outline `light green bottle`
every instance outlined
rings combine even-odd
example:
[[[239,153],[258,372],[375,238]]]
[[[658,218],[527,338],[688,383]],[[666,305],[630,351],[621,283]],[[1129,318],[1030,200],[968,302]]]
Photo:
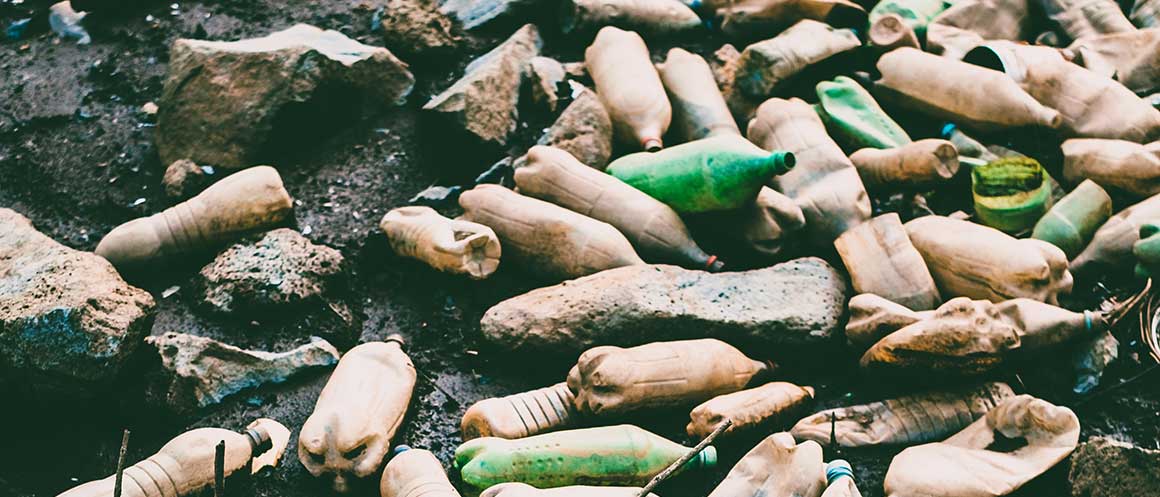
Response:
[[[997,160],[972,170],[972,190],[976,214],[983,224],[1011,234],[1021,233],[1032,228],[1051,206],[1051,184],[1045,171],[1038,162],[1030,158],[1011,157]]]
[[[991,161],[998,160],[998,156],[990,151],[986,146],[963,132],[953,123],[946,123],[942,128],[940,134],[942,138],[951,142],[957,149],[961,163],[974,167],[982,166]]]
[[[904,129],[888,115],[865,89],[850,77],[839,76],[832,81],[825,81],[818,83],[815,89],[819,99],[819,114],[829,130],[851,149],[870,148],[895,148],[913,142]]]
[[[920,40],[924,40],[927,26],[936,16],[948,8],[951,4],[944,0],[883,0],[875,5],[868,15],[870,26],[888,14],[897,14],[907,26],[911,28]]]
[[[1069,260],[1077,256],[1093,237],[1095,233],[1112,214],[1112,200],[1104,189],[1091,180],[1086,180],[1056,203],[1036,224],[1030,237],[1051,243],[1064,251]]]
[[[1137,260],[1137,264],[1135,268],[1135,273],[1139,278],[1144,279],[1160,274],[1160,238],[1160,221],[1142,223],[1139,232],[1140,239],[1133,246],[1133,254]]]
[[[550,488],[573,485],[618,486],[643,486],[654,476],[691,450],[633,425],[619,425],[603,427],[561,431],[512,440],[490,437],[478,438],[464,443],[456,450],[455,463],[465,483],[480,489],[507,482],[523,482],[539,488]],[[709,446],[680,469],[711,468],[716,465],[716,449]]]
[[[606,172],[668,205],[680,213],[693,213],[737,209],[753,201],[763,185],[773,177],[789,171],[796,164],[792,153],[781,151],[767,152],[743,138],[733,135],[721,135],[693,141],[667,148],[657,152],[643,152],[626,155],[612,162]]]

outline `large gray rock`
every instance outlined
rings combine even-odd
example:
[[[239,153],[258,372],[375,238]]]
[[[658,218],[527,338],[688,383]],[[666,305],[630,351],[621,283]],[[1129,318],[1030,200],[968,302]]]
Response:
[[[330,343],[320,338],[313,338],[311,342],[289,351],[279,353],[246,350],[205,337],[170,332],[163,335],[147,337],[146,342],[157,348],[165,374],[164,396],[167,404],[177,412],[190,412],[219,403],[233,394],[265,385],[284,382],[293,376],[309,369],[332,366],[339,361],[339,353]]]
[[[484,336],[498,347],[523,351],[540,351],[555,354],[574,354],[596,345],[635,345],[661,340],[710,337],[728,341],[754,356],[774,356],[782,346],[797,348],[825,343],[840,332],[849,290],[842,275],[822,259],[810,257],[793,260],[763,269],[715,274],[664,265],[638,265],[613,269],[530,292],[499,303],[487,311],[480,322]]]
[[[527,74],[529,61],[540,53],[542,42],[538,29],[533,24],[527,24],[494,49],[471,62],[466,68],[464,76],[449,88],[427,102],[422,109],[444,115],[482,142],[506,146],[509,134],[515,130],[518,119],[517,108],[521,86]]]
[[[340,276],[343,258],[340,252],[332,248],[313,243],[294,230],[281,228],[231,246],[220,254],[199,272],[202,290],[201,298],[214,309],[223,312],[239,312],[250,314],[275,312],[303,304],[320,302]]]
[[[147,292],[127,284],[108,261],[91,253],[71,249],[38,232],[27,218],[9,209],[0,209],[0,378],[20,383],[36,392],[91,394],[92,389],[108,385],[116,376],[127,358],[139,344],[152,326],[154,300]]]
[[[1160,450],[1146,449],[1104,437],[1094,437],[1079,445],[1071,457],[1071,468],[1069,476],[1073,497],[1160,497]]]
[[[597,94],[577,83],[571,82],[575,98],[539,140],[539,144],[557,147],[569,152],[581,162],[591,167],[602,170],[607,166],[612,152],[612,127],[609,114]]]
[[[338,105],[333,101],[337,95],[353,108],[359,97],[370,106],[387,106],[401,103],[412,90],[414,78],[405,64],[384,48],[364,45],[338,32],[300,24],[264,37],[230,42],[179,39],[171,46],[169,68],[160,103],[156,142],[163,164],[187,158],[199,164],[231,168],[247,167],[262,162],[273,137],[288,105],[300,105],[322,95],[328,98],[326,105]]]

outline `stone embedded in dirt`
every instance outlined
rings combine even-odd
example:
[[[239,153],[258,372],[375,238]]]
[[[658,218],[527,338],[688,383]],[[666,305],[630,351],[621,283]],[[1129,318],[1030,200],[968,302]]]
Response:
[[[1105,437],[1092,437],[1078,447],[1071,457],[1071,467],[1069,476],[1072,497],[1155,497],[1160,496],[1160,488],[1157,484],[1160,479],[1160,450],[1151,450]]]
[[[454,33],[451,19],[439,10],[433,0],[388,0],[382,10],[381,26],[386,46],[405,55],[443,55],[456,49],[462,44],[463,39]]]
[[[553,146],[569,152],[581,162],[591,167],[602,170],[607,166],[612,152],[612,127],[610,117],[597,93],[571,81],[575,99],[561,114],[554,123],[539,140],[537,144]]]
[[[175,200],[185,200],[200,192],[212,183],[213,179],[209,172],[213,172],[213,168],[204,168],[189,160],[183,159],[175,161],[169,165],[164,174],[162,181],[167,196]]]
[[[163,335],[147,337],[145,341],[155,347],[160,356],[165,379],[165,403],[178,412],[190,412],[219,403],[228,397],[239,392],[269,384],[281,383],[293,376],[312,368],[332,366],[339,361],[339,353],[332,344],[320,338],[312,338],[312,342],[289,351],[277,353],[273,352],[246,350],[208,338],[180,333],[169,332]]]
[[[432,98],[423,108],[446,116],[481,141],[503,146],[507,144],[508,135],[515,130],[518,119],[517,107],[521,86],[526,75],[528,61],[539,54],[543,43],[538,30],[533,24],[527,24],[494,49],[471,62],[466,68],[465,75],[446,90]]]
[[[554,59],[547,57],[538,56],[532,58],[528,64],[528,70],[531,86],[531,97],[534,104],[551,112],[555,112],[558,102],[557,85],[565,80],[566,73],[562,64]]]
[[[411,205],[421,205],[435,208],[444,207],[453,204],[457,201],[459,195],[462,191],[462,187],[457,185],[449,187],[441,186],[431,186],[418,193],[407,202]]]
[[[487,311],[481,321],[482,334],[491,342],[506,350],[533,351],[555,354],[575,354],[595,345],[636,345],[655,341],[707,337],[720,339],[750,351],[754,357],[766,357],[783,351],[782,347],[819,345],[840,334],[842,318],[849,295],[845,278],[821,258],[807,257],[751,271],[711,273],[664,265],[635,265],[613,269],[530,292],[501,302]]]
[[[709,63],[715,79],[719,87],[724,91],[725,87],[732,85],[738,62],[741,57],[741,54],[734,45],[728,43],[723,45],[708,58]]]
[[[231,246],[200,271],[202,289],[201,299],[220,312],[241,312],[249,314],[275,312],[283,308],[292,308],[304,303],[321,301],[339,279],[344,257],[338,250],[313,243],[294,230],[282,228]]]
[[[453,16],[467,29],[474,29],[498,18],[513,15],[521,9],[537,2],[539,0],[442,0],[440,8],[443,13]]]
[[[198,163],[230,168],[240,168],[260,163],[281,134],[295,129],[297,135],[310,136],[317,133],[318,120],[300,119],[301,115],[337,114],[339,110],[386,106],[401,103],[412,90],[415,80],[406,65],[385,48],[363,45],[336,31],[300,24],[264,37],[231,42],[179,39],[172,44],[169,69],[162,93],[155,141],[162,161],[167,164],[179,159],[189,159]],[[317,106],[320,112],[304,112]]]
[[[78,251],[60,244],[36,230],[27,218],[10,209],[0,209],[0,376],[36,390],[65,394],[88,393],[95,387],[107,386],[117,375],[127,358],[136,348],[152,326],[155,302],[147,292],[127,284],[108,261],[92,253]]]

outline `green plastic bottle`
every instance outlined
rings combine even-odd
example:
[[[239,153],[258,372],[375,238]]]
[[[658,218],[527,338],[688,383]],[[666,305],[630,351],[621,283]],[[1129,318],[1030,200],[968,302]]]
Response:
[[[1141,225],[1139,232],[1140,239],[1133,245],[1133,254],[1137,260],[1137,264],[1135,268],[1135,273],[1139,278],[1144,279],[1157,275],[1160,270],[1160,221],[1155,222],[1147,222]]]
[[[643,152],[626,155],[612,162],[606,172],[668,205],[680,213],[693,213],[737,209],[753,201],[763,185],[773,177],[789,171],[796,163],[792,153],[781,151],[768,152],[739,136],[721,135],[693,141],[667,148],[657,152]]]
[[[1083,182],[1054,205],[1035,225],[1031,238],[1046,241],[1062,249],[1070,260],[1078,255],[1090,241],[1096,232],[1112,215],[1112,200],[1104,189],[1090,179]]]
[[[550,488],[573,485],[620,486],[643,486],[654,476],[691,450],[633,425],[619,425],[603,427],[561,431],[512,440],[490,437],[478,438],[464,443],[456,450],[455,463],[465,483],[480,489],[507,482],[523,482],[539,488]],[[716,463],[716,449],[710,446],[687,463],[681,470],[715,467]]]
[[[936,16],[948,8],[951,4],[944,0],[883,0],[875,5],[868,15],[869,24],[873,24],[883,17],[889,14],[895,14],[902,18],[903,22],[913,30],[919,40],[924,40],[927,26]]]
[[[882,149],[899,147],[912,142],[906,131],[885,112],[865,89],[850,77],[839,76],[832,81],[819,82],[815,89],[819,99],[819,114],[829,130],[847,146],[853,150],[870,147]]]
[[[996,160],[972,170],[972,190],[976,214],[983,224],[1011,234],[1021,233],[1032,228],[1051,206],[1051,184],[1045,171],[1038,162],[1033,159],[1024,157],[1013,157]]]

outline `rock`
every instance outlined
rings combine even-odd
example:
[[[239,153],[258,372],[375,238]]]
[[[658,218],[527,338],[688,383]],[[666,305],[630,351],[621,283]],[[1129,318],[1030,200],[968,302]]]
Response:
[[[178,39],[171,48],[168,74],[162,92],[156,137],[158,151],[164,164],[183,159],[228,168],[240,168],[263,162],[271,144],[293,127],[305,137],[317,133],[319,115],[349,116],[343,110],[399,104],[411,91],[415,80],[405,64],[384,48],[363,45],[336,31],[325,31],[310,25],[300,24],[264,37],[230,42]],[[290,119],[292,115],[305,114],[303,106],[317,98],[315,106],[327,112],[310,113],[311,118]]]
[[[557,85],[565,80],[566,73],[562,64],[554,59],[547,57],[538,56],[532,58],[528,64],[528,70],[531,86],[531,97],[534,104],[551,112],[555,111],[559,98],[557,94]]]
[[[408,205],[419,205],[437,208],[455,204],[462,190],[462,186],[453,186],[449,187],[441,186],[430,186],[417,194],[408,201]]]
[[[521,87],[529,60],[539,54],[543,42],[537,28],[531,24],[527,24],[494,49],[471,62],[467,67],[464,76],[449,88],[427,102],[423,109],[444,115],[481,141],[503,146],[507,144],[508,135],[515,130],[518,118],[517,106]]]
[[[568,75],[575,79],[590,79],[587,73],[587,68],[584,61],[571,62],[563,63],[562,66],[567,74]]]
[[[822,259],[810,257],[793,260],[767,268],[738,272],[710,273],[663,265],[637,265],[618,268],[533,291],[501,302],[487,311],[481,321],[482,334],[504,350],[531,351],[572,356],[594,345],[630,346],[662,340],[711,337],[721,339],[745,350],[754,357],[765,357],[791,348],[818,345],[840,334],[848,293],[844,277]]]
[[[213,168],[207,166],[203,168],[192,161],[185,159],[175,161],[166,169],[162,181],[167,196],[172,199],[179,200],[185,200],[200,192],[213,182]]]
[[[438,10],[438,6],[430,0],[388,0],[382,10],[381,24],[386,46],[405,55],[430,55],[441,56],[461,46],[462,38],[454,33],[451,19]]]
[[[467,29],[472,30],[493,20],[511,15],[522,8],[534,4],[538,0],[443,0],[440,9],[443,13],[453,16]]]
[[[591,167],[602,170],[607,166],[612,152],[612,127],[610,117],[599,97],[595,92],[575,83],[571,83],[575,97],[573,101],[561,114],[554,123],[539,140],[537,144],[557,147],[569,152],[581,162]]]
[[[1084,443],[1080,444],[1071,457],[1071,467],[1069,476],[1072,497],[1155,497],[1160,496],[1160,487],[1156,483],[1160,478],[1160,451],[1142,448],[1105,437],[1093,437]]]
[[[27,218],[9,209],[0,209],[0,377],[36,392],[90,395],[96,390],[109,385],[152,326],[155,302],[147,292],[127,284],[108,261],[91,253],[71,249],[38,232]]]
[[[221,402],[228,397],[239,392],[269,384],[280,383],[299,373],[312,368],[332,366],[339,361],[339,353],[328,341],[314,337],[310,343],[288,351],[279,353],[246,350],[208,338],[186,334],[170,332],[160,336],[147,337],[145,341],[155,347],[160,356],[166,380],[164,387],[166,403],[177,412],[189,413]]]
[[[201,300],[220,312],[241,312],[249,314],[277,311],[282,308],[292,308],[302,304],[321,301],[336,281],[341,271],[343,256],[336,249],[312,243],[298,232],[285,228],[267,232],[258,239],[253,238],[234,245],[224,251],[200,271],[202,293]]]

